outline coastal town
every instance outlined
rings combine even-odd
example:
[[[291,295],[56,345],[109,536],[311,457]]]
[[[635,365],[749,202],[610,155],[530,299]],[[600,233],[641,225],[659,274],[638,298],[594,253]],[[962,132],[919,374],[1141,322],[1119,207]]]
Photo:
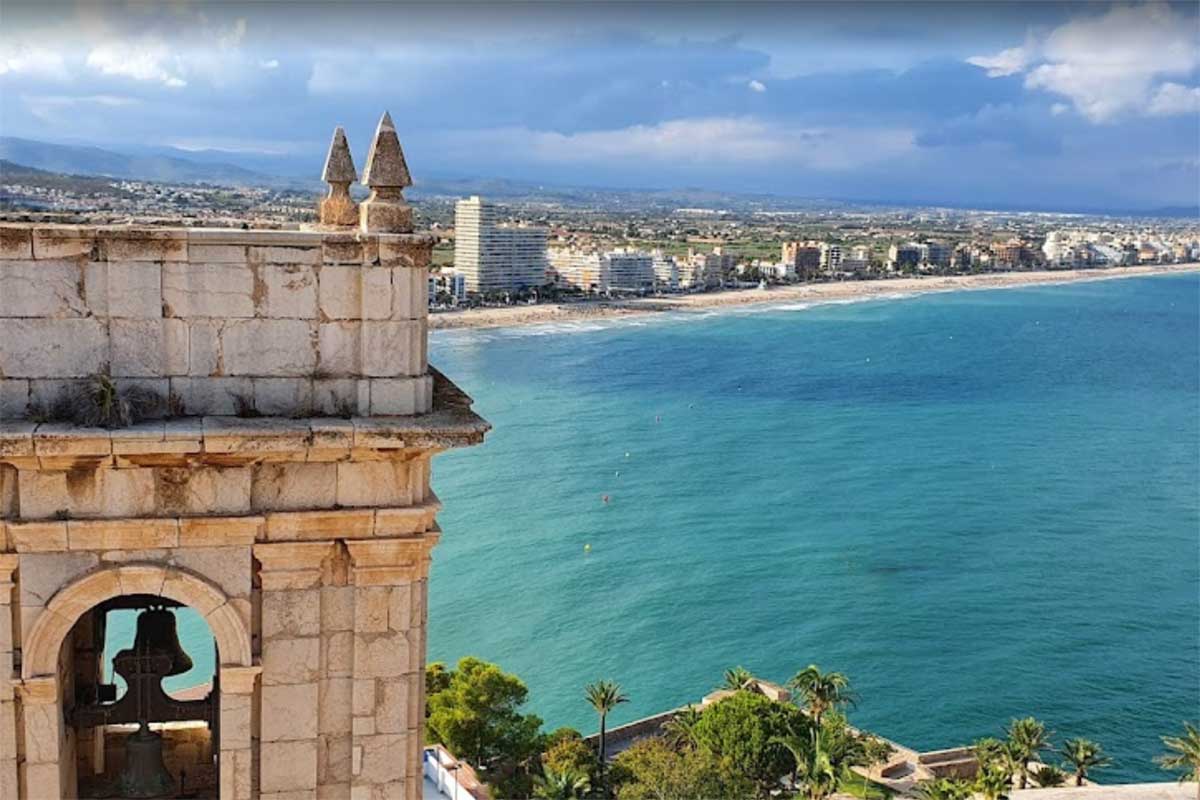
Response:
[[[432,327],[477,327],[662,310],[680,310],[788,299],[849,299],[889,293],[1063,281],[1104,269],[1108,275],[1142,274],[1200,262],[1200,224],[1187,216],[1153,218],[936,208],[893,208],[843,204],[797,208],[788,200],[723,198],[725,205],[666,206],[659,197],[610,203],[590,194],[571,199],[519,198],[503,203],[479,196],[421,195],[415,217],[436,236],[427,282]],[[0,163],[0,219],[76,223],[194,224],[292,229],[315,220],[313,189],[171,183],[52,174],[5,162]]]

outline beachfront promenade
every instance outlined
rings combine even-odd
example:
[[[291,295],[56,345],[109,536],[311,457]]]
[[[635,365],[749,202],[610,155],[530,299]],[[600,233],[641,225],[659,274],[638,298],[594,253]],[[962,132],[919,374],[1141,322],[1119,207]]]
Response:
[[[974,275],[909,277],[779,285],[766,288],[742,289],[621,299],[588,299],[570,302],[484,307],[434,313],[429,316],[430,329],[484,328],[517,326],[623,317],[631,315],[668,312],[691,313],[746,306],[801,303],[813,304],[867,300],[936,292],[1008,288],[1200,271],[1200,263],[1169,264],[1072,270],[1053,270],[987,273]]]

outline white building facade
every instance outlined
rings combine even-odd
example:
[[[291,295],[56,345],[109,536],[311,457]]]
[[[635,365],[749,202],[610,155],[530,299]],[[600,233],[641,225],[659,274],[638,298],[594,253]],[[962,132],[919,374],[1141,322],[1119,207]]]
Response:
[[[547,232],[546,228],[500,225],[500,209],[476,196],[456,202],[455,227],[455,272],[463,277],[467,293],[512,292],[539,287],[546,283],[547,254],[546,250]]]
[[[564,247],[550,252],[549,261],[560,285],[588,292],[628,291],[640,291],[652,288],[656,282],[655,256],[650,253],[629,249],[617,249],[604,252],[584,251]]]

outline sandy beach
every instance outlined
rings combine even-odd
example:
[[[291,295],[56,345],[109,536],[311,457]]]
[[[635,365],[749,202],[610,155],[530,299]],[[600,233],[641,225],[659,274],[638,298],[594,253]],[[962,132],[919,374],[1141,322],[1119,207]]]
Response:
[[[677,312],[697,311],[725,306],[851,300],[884,295],[1014,287],[1123,278],[1200,270],[1200,263],[1156,266],[1152,265],[1096,269],[998,273],[962,276],[936,276],[778,286],[765,289],[731,290],[619,300],[586,300],[575,302],[472,309],[430,313],[429,322],[431,329],[495,328],[672,311]]]

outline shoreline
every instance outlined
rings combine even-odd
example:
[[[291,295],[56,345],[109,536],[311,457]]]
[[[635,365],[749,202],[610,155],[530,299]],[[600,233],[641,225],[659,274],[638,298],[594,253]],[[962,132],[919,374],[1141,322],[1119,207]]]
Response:
[[[991,273],[975,275],[918,277],[788,285],[762,289],[726,290],[702,293],[639,298],[483,308],[431,313],[428,318],[430,330],[452,330],[521,327],[550,323],[602,319],[667,312],[697,312],[723,307],[810,302],[816,303],[867,299],[901,293],[908,295],[961,290],[1007,288],[1195,272],[1200,271],[1199,263],[1071,270]]]

